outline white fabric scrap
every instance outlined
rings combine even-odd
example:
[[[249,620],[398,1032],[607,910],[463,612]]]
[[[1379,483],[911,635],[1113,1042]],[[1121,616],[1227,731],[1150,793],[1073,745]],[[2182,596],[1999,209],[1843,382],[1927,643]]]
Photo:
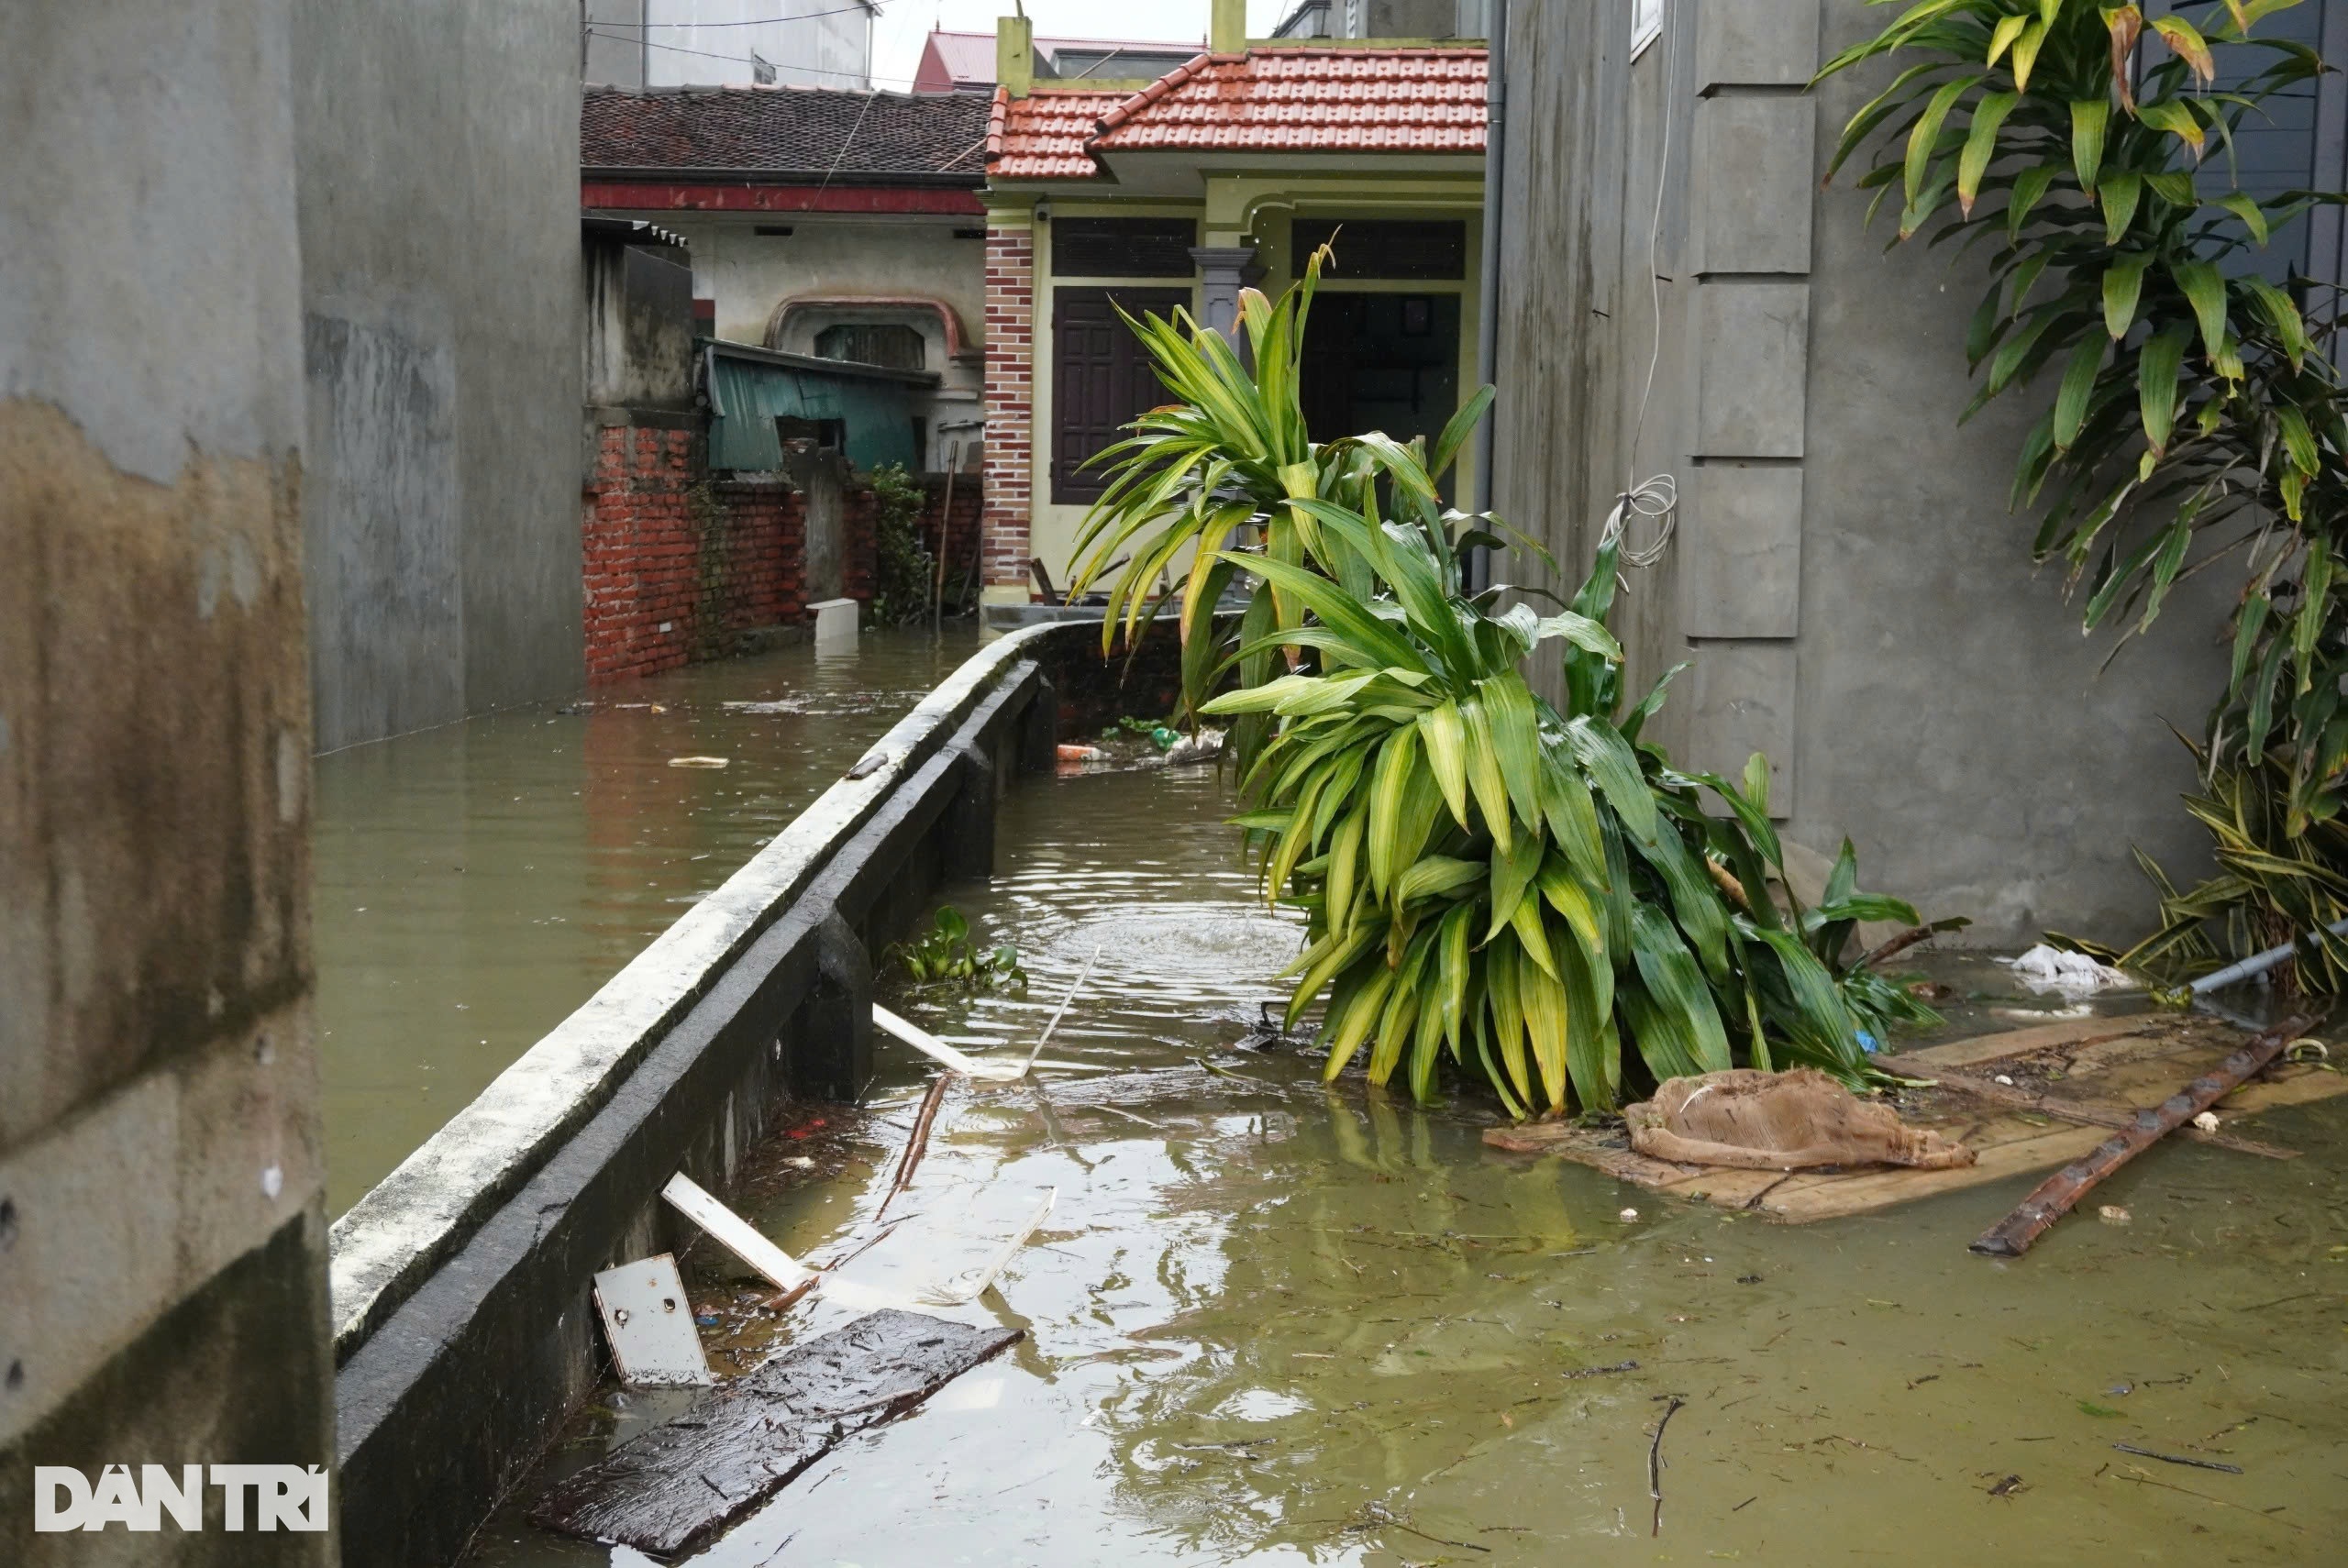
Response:
[[[2015,977],[2033,992],[2081,996],[2136,984],[2128,975],[2087,955],[2038,944],[2010,962]]]

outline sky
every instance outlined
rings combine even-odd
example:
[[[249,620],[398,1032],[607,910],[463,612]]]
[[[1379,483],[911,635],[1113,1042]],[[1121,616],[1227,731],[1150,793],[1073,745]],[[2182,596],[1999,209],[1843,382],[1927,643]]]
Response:
[[[1209,0],[1118,0],[1113,5],[1098,0],[1024,0],[1024,7],[1039,37],[1108,37],[1142,41],[1202,41],[1208,29]],[[882,0],[880,16],[874,28],[874,85],[895,90],[906,89],[917,65],[924,40],[931,29],[992,33],[997,17],[1013,12],[1013,0]],[[1292,6],[1292,0],[1248,0],[1249,36],[1265,37]]]

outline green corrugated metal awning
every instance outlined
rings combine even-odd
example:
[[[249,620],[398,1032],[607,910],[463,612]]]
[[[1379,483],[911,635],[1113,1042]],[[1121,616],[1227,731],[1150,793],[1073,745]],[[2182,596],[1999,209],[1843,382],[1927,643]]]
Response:
[[[775,422],[779,418],[842,422],[845,455],[855,467],[867,469],[892,463],[919,467],[910,409],[913,392],[936,382],[936,377],[814,359],[712,342],[705,359],[712,411],[709,464],[715,469],[766,470],[781,468],[784,458]]]

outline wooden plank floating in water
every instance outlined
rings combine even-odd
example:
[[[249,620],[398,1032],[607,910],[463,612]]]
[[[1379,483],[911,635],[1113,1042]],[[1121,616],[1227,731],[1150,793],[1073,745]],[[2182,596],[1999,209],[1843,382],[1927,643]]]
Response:
[[[2247,1037],[2243,1032],[2198,1014],[2159,1013],[2062,1021],[1909,1051],[1885,1062],[1902,1076],[1927,1078],[1947,1071],[1953,1081],[1945,1088],[1903,1091],[1897,1103],[1904,1119],[1957,1138],[1978,1153],[1976,1165],[1944,1170],[1876,1167],[1787,1173],[1687,1165],[1652,1159],[1632,1151],[1623,1132],[1556,1123],[1490,1128],[1483,1140],[1493,1148],[1525,1154],[1553,1154],[1642,1187],[1797,1223],[1867,1212],[1907,1201],[2067,1165],[2091,1153],[2110,1136],[2105,1125],[2064,1124],[2057,1109],[1994,1104],[1964,1089],[1964,1080],[2012,1077],[2019,1094],[2059,1085],[2062,1109],[2093,1112],[2099,1122],[2132,1119],[2137,1106],[2159,1101],[2215,1067]],[[2231,1094],[2221,1108],[2236,1115],[2348,1093],[2348,1076],[2313,1065],[2281,1065]],[[2261,1144],[2253,1152],[2284,1154]]]
[[[946,1384],[1022,1339],[1021,1331],[975,1328],[919,1314],[884,1309],[796,1347],[676,1419],[639,1436],[549,1489],[529,1511],[532,1523],[574,1536],[619,1542],[665,1558],[692,1549],[768,1498],[846,1438],[912,1408]]]

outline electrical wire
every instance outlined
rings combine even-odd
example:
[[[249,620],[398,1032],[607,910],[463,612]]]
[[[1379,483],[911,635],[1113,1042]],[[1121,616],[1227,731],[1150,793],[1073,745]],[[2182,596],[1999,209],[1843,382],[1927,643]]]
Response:
[[[863,120],[872,104],[880,94],[880,89],[873,88],[869,93],[837,152],[825,171],[818,189],[818,196],[825,190],[853,144]]]
[[[1672,19],[1670,0],[1662,0],[1661,23],[1666,47],[1662,89],[1657,97],[1663,108],[1659,167],[1648,242],[1653,336],[1651,355],[1628,448],[1630,468],[1626,486],[1601,528],[1600,547],[1619,546],[1618,560],[1624,566],[1642,569],[1655,566],[1665,557],[1677,528],[1677,477],[1666,472],[1642,480],[1635,478],[1638,449],[1654,388],[1663,339],[1659,262],[1660,225],[1666,198],[1671,148],[1678,34]],[[1646,519],[1652,524],[1651,537],[1644,544],[1634,544],[1628,536],[1632,518]]]
[[[859,3],[792,16],[710,22],[671,22],[649,21],[605,24],[632,28],[657,28],[692,29],[762,26],[814,19],[820,17],[854,13],[870,14],[878,9],[878,4],[869,4]]]

